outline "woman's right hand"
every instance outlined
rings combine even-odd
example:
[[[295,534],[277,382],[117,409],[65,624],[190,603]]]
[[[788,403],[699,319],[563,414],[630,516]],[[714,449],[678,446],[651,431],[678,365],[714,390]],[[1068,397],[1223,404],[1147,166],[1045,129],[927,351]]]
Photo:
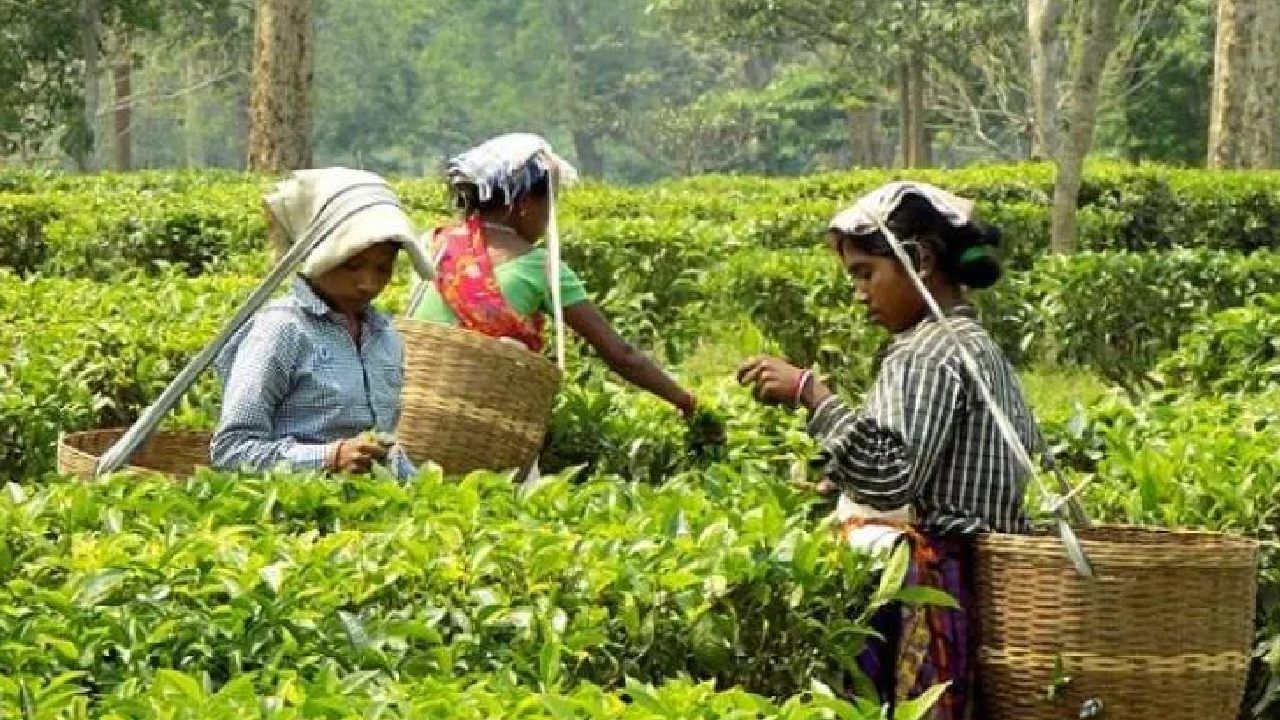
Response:
[[[358,473],[365,473],[370,471],[374,462],[380,462],[386,459],[389,447],[363,435],[338,441],[331,452],[328,464],[329,469],[339,472]]]

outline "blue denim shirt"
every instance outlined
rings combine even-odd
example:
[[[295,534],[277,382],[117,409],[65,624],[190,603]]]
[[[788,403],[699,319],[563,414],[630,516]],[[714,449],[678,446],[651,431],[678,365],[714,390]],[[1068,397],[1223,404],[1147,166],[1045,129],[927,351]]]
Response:
[[[295,279],[292,293],[266,305],[222,351],[214,362],[223,382],[223,406],[210,448],[211,462],[216,468],[266,470],[282,465],[300,469],[320,469],[335,443],[371,429],[391,433],[398,424],[403,376],[403,343],[387,316],[371,308],[364,314],[359,345],[354,342],[339,312],[332,310],[301,277]],[[414,467],[399,445],[389,455],[387,465],[401,480],[414,475]]]

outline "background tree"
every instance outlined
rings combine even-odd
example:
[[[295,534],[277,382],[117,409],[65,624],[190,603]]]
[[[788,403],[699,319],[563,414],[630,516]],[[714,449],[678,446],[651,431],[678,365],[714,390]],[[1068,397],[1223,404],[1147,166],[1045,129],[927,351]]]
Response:
[[[855,166],[942,165],[1057,157],[1067,124],[1073,34],[1084,0],[1028,0],[1027,4],[925,0],[621,0],[605,3],[576,0],[372,0],[310,3],[312,63],[310,118],[287,119],[282,92],[263,92],[253,115],[254,32],[270,26],[255,0],[29,0],[0,0],[0,161],[82,167],[247,167],[251,118],[275,117],[275,127],[310,140],[310,163],[362,166],[388,173],[436,174],[445,157],[492,134],[520,129],[542,133],[589,174],[624,183],[706,171],[789,174]],[[1097,127],[1089,153],[1201,165],[1207,160],[1216,0],[1122,0],[1115,30],[1116,45],[1097,91]],[[1244,99],[1251,165],[1273,148],[1274,71],[1249,71]],[[1250,26],[1249,48],[1273,48],[1260,21]],[[270,82],[305,86],[308,75],[284,73]],[[1261,13],[1280,0],[1251,0]]]
[[[312,166],[312,141],[311,100],[313,24],[311,0],[257,0],[255,19],[252,92],[250,98],[250,113],[248,167],[254,171],[275,172]]]
[[[1280,132],[1280,0],[1256,0],[1257,5],[1255,19],[1250,29],[1250,78],[1248,94],[1246,127],[1250,136],[1247,142],[1247,165],[1257,169],[1273,167],[1280,161],[1280,141],[1276,138]]]
[[[1052,213],[1051,246],[1057,253],[1073,250],[1076,237],[1076,211],[1085,158],[1091,148],[1104,69],[1116,43],[1116,28],[1122,0],[1078,0],[1074,9],[1069,70],[1070,101],[1064,119],[1060,150],[1055,156],[1056,167]]]

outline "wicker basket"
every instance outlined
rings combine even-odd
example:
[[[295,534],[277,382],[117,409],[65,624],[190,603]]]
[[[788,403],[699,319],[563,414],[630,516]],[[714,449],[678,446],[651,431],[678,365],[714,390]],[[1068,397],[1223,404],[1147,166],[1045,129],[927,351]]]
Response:
[[[1101,717],[1128,720],[1234,720],[1244,691],[1253,637],[1259,547],[1250,540],[1213,533],[1179,532],[1116,527],[1102,527],[1078,531],[1098,577],[1082,578],[1073,570],[1056,536],[991,535],[978,541],[975,590],[980,620],[981,645],[978,660],[989,720],[1054,720],[1078,717],[1087,701],[1101,700]],[[1055,663],[1060,661],[1066,682],[1057,701],[1047,700],[1046,689],[1055,683]]]
[[[133,454],[128,470],[155,473],[177,477],[191,476],[198,467],[208,466],[211,433],[203,431],[158,431]],[[97,459],[127,431],[123,428],[112,428],[62,434],[57,447],[57,466],[60,473],[77,476],[85,480],[93,480]]]
[[[397,435],[414,463],[435,462],[450,476],[483,469],[500,470],[523,467],[536,457],[541,447],[560,379],[560,372],[552,362],[519,346],[443,324],[397,318],[395,325],[404,338],[406,350],[403,404]]]

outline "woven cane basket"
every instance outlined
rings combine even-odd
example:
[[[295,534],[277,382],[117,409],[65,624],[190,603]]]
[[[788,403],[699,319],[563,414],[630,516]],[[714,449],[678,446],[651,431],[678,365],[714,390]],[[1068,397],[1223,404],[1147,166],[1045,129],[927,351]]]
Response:
[[[523,347],[443,324],[400,319],[394,323],[406,342],[402,412],[396,435],[415,463],[435,462],[450,476],[477,470],[505,470],[524,466],[534,459],[541,448],[561,375],[555,364]]]
[[[1077,531],[1097,574],[1092,580],[1075,573],[1057,536],[989,535],[977,545],[976,600],[979,609],[981,645],[978,658],[988,720],[1055,720],[1082,717],[1081,709],[1101,703],[1100,717],[1122,720],[1234,720],[1243,695],[1252,646],[1259,550],[1257,542],[1215,533],[1164,531],[1121,527],[1101,527]],[[1047,699],[1047,690],[1056,678],[1068,678],[1056,700]],[[1060,659],[1062,672],[1055,676],[1055,661]]]
[[[131,471],[156,473],[177,477],[186,477],[194,474],[197,468],[208,466],[211,433],[202,431],[158,431],[134,453],[127,469]],[[99,456],[110,448],[125,432],[125,428],[112,428],[62,434],[57,447],[57,466],[60,473],[77,476],[85,480],[92,480]]]

